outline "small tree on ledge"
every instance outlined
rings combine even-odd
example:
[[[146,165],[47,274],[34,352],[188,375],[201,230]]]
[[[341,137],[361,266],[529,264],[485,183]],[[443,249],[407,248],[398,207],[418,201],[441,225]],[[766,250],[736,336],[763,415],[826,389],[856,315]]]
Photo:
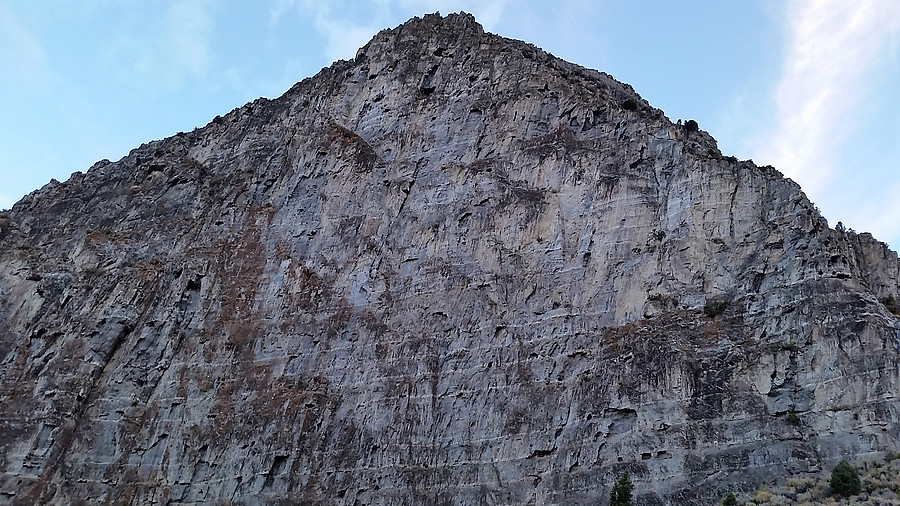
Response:
[[[733,492],[729,492],[721,502],[722,506],[737,506],[737,500],[735,495]]]
[[[631,481],[629,472],[627,470],[619,479],[612,489],[610,497],[610,506],[632,506],[632,493],[634,486]]]

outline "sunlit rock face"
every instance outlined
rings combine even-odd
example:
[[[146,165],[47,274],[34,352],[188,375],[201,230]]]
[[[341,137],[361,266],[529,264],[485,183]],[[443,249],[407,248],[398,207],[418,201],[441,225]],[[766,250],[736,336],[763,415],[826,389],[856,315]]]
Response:
[[[900,438],[897,359],[900,322],[879,299],[900,298],[898,256],[867,234],[831,230],[797,185],[773,169],[722,156],[709,134],[675,123],[609,75],[566,63],[530,45],[485,33],[469,14],[417,18],[379,34],[350,61],[338,62],[274,100],[258,100],[215,119],[202,129],[143,145],[118,162],[104,162],[27,196],[0,219],[0,501],[16,503],[254,503],[389,504],[604,503],[619,473],[630,470],[640,504],[702,504],[791,474],[816,473],[839,461],[895,450]]]

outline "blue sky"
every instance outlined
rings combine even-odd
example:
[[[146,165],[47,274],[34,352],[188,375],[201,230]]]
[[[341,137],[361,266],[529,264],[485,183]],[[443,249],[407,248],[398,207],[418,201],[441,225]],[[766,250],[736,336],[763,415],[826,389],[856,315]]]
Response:
[[[772,165],[800,184],[833,226],[838,221],[860,232],[868,231],[898,249],[900,239],[900,0],[691,0],[557,0],[553,2],[500,0],[260,0],[255,2],[199,0],[0,0],[0,191],[0,208],[10,208],[20,197],[54,178],[62,180],[104,158],[117,160],[139,144],[204,125],[213,118],[260,96],[275,97],[336,59],[348,58],[379,30],[429,12],[471,11],[488,31],[528,41],[572,62],[607,72],[627,83],[672,119],[694,119],[718,140],[723,153]]]

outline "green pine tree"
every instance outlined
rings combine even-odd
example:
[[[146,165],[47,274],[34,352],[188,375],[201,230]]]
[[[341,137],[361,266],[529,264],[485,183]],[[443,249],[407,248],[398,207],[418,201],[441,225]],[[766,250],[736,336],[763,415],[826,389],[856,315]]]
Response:
[[[737,502],[735,494],[733,492],[729,492],[725,497],[722,502],[722,506],[737,506]]]
[[[843,459],[833,470],[829,481],[829,485],[833,493],[848,497],[859,494],[861,490],[861,482],[856,469]]]
[[[619,479],[612,489],[610,497],[610,506],[632,506],[632,493],[634,486],[631,481],[629,472],[627,470]]]

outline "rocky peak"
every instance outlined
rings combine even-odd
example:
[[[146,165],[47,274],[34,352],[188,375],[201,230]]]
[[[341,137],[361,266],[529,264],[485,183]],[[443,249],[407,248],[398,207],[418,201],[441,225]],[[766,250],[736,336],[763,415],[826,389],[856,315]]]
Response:
[[[895,253],[868,235],[830,229],[798,186],[773,169],[722,155],[708,133],[671,121],[611,76],[564,62],[528,44],[485,33],[470,15],[428,16],[379,33],[349,61],[338,62],[274,100],[259,99],[217,118],[201,129],[145,144],[117,162],[103,161],[63,183],[51,182],[0,217],[0,492],[11,502],[208,502],[551,503],[603,502],[621,471],[629,470],[642,504],[702,504],[783,476],[812,474],[841,459],[876,456],[898,445],[897,358],[900,321],[880,300],[900,299],[900,264]]]

